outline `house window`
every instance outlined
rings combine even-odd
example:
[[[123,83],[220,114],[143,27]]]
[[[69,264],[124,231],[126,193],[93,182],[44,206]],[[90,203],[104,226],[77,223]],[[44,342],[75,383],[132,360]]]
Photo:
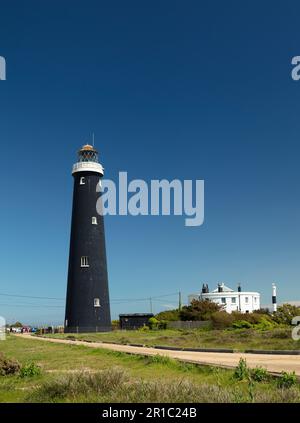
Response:
[[[84,185],[85,183],[85,177],[81,177],[80,180],[80,185]]]
[[[94,298],[94,307],[100,307],[100,299],[98,298]]]
[[[97,225],[97,217],[92,217],[92,223],[93,225]]]
[[[89,267],[89,258],[86,256],[82,256],[81,259],[81,267]]]
[[[223,297],[221,299],[222,304],[226,304],[226,299],[227,298]]]
[[[245,303],[247,303],[248,305],[249,301],[249,297],[245,297]]]
[[[237,298],[233,297],[231,299],[232,304],[236,304],[236,299]]]
[[[254,297],[254,302],[257,303],[257,297]]]

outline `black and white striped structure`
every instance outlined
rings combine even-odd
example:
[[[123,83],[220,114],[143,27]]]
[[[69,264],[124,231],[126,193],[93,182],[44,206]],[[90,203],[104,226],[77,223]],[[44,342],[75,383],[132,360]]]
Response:
[[[272,298],[273,312],[276,312],[277,310],[277,288],[275,283],[272,283]]]
[[[98,153],[93,146],[86,144],[78,151],[78,162],[74,164],[72,174],[74,178],[73,204],[71,230],[68,276],[65,322],[65,332],[71,333],[78,332],[90,332],[111,331],[111,326],[106,254],[103,216],[97,214],[96,205],[99,195],[97,188],[104,173],[102,165],[98,161]]]

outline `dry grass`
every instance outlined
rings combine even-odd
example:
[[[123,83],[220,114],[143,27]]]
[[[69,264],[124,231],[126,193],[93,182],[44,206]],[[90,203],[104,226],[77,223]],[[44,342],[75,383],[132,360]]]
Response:
[[[221,403],[244,402],[294,402],[296,403],[300,401],[300,392],[298,388],[273,390],[270,392],[263,392],[254,390],[250,393],[239,390],[237,386],[226,387],[215,384],[204,383],[200,385],[194,383],[188,379],[180,379],[175,382],[151,381],[147,381],[139,379],[132,379],[128,372],[118,367],[96,373],[87,372],[74,374],[64,375],[50,381],[45,382],[31,393],[26,399],[30,402],[134,402],[158,402],[162,403],[166,402],[179,403],[183,402],[190,403]]]

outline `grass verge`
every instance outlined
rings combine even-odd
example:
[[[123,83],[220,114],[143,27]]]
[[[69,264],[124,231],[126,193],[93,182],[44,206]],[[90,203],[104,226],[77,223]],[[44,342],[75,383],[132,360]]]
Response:
[[[39,342],[35,340],[9,336],[7,341],[0,343],[1,351],[10,359],[17,359],[23,367],[27,363],[33,363],[40,368],[41,372],[30,372],[30,377],[23,377],[16,375],[0,376],[0,402],[165,402],[300,402],[300,391],[298,383],[287,389],[279,386],[274,379],[270,378],[249,384],[247,379],[237,379],[234,375],[234,371],[212,367],[195,365],[181,362],[166,357],[156,356],[150,357],[134,356],[102,349],[92,349],[82,346]]]

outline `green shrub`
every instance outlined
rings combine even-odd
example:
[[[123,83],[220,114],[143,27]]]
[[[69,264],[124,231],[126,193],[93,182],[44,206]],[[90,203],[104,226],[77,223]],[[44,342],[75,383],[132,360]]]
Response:
[[[163,329],[167,329],[167,322],[166,320],[162,320],[160,321],[159,321],[158,325],[158,329],[165,330]]]
[[[246,359],[240,358],[239,363],[236,367],[233,375],[235,379],[239,380],[243,380],[248,378],[250,373],[247,364]]]
[[[280,324],[291,325],[292,318],[300,315],[300,307],[295,306],[290,304],[282,304],[284,305],[278,307],[277,311],[273,314],[272,318],[275,322]]]
[[[165,355],[163,355],[155,354],[155,355],[147,357],[148,361],[148,363],[159,364],[168,365],[176,363],[177,362],[173,359]]]
[[[255,325],[260,324],[263,320],[266,321],[272,322],[272,319],[270,315],[255,312],[251,313],[242,313],[237,311],[233,311],[232,314],[234,322],[239,321],[241,320],[246,321],[253,325]]]
[[[149,326],[143,325],[145,326],[140,327],[138,330],[142,332],[147,331],[151,330],[150,329]]]
[[[280,378],[277,379],[277,386],[280,388],[290,388],[295,385],[297,384],[297,377],[295,373],[296,372],[287,372],[283,371],[281,374]]]
[[[252,328],[252,324],[245,320],[239,320],[237,321],[236,321],[232,323],[232,327],[236,329],[251,328]]]
[[[179,311],[178,309],[173,309],[175,310],[171,310],[163,311],[159,313],[155,316],[155,318],[161,321],[178,321],[180,320]]]
[[[20,371],[20,377],[24,378],[27,377],[32,377],[37,376],[41,374],[41,368],[34,363],[33,362],[23,365]]]
[[[227,328],[232,326],[234,319],[233,315],[228,313],[224,311],[220,311],[220,312],[213,313],[211,317],[213,328],[218,329],[222,329]]]
[[[158,324],[159,326],[160,321],[154,317],[150,317],[152,318],[149,318],[148,325],[151,330],[159,329],[158,328]]]
[[[251,377],[255,382],[261,382],[269,380],[269,374],[265,368],[260,367],[256,367],[250,371]]]
[[[255,325],[254,328],[258,330],[270,330],[274,329],[277,325],[276,323],[269,320],[268,318],[262,317],[262,318],[259,324]]]
[[[185,306],[179,311],[180,320],[187,321],[205,321],[211,319],[212,314],[223,310],[223,306],[213,302],[207,299],[203,300],[193,300],[189,306]]]
[[[19,373],[21,367],[19,362],[17,360],[13,359],[9,359],[4,356],[4,354],[0,353],[0,376],[4,376],[14,374]]]

